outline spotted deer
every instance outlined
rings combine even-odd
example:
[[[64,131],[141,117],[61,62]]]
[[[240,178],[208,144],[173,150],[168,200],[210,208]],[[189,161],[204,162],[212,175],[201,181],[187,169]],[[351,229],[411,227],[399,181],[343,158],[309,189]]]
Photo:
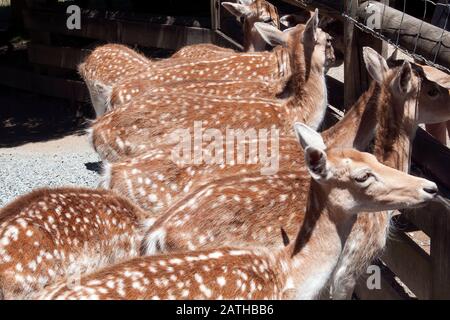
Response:
[[[97,117],[105,113],[108,109],[110,96],[112,88],[129,77],[135,76],[146,71],[151,72],[152,68],[161,68],[168,64],[175,63],[180,57],[186,60],[214,58],[218,55],[235,53],[234,50],[224,48],[210,44],[203,44],[188,46],[184,47],[172,56],[172,59],[166,59],[162,61],[152,61],[136,51],[119,44],[108,44],[99,47],[94,50],[79,67],[79,73],[85,81],[90,93],[91,99]],[[249,52],[265,50],[261,43],[262,41],[260,36],[255,30],[253,24],[258,21],[270,23],[279,28],[279,17],[275,7],[265,0],[240,0],[238,4],[226,2],[222,3],[224,7],[235,15],[243,20],[244,34],[244,50]]]
[[[97,117],[105,113],[107,106],[106,98],[111,94],[112,87],[116,84],[124,80],[131,75],[134,75],[141,72],[147,68],[150,62],[145,56],[123,45],[117,44],[108,44],[96,48],[78,67],[78,71],[85,82],[88,88],[93,106]]]
[[[320,17],[319,27],[326,32],[331,36],[331,45],[333,46],[335,59],[333,64],[332,64],[327,67],[335,67],[339,66],[343,63],[344,59],[345,46],[344,37],[344,26],[343,22],[334,17],[324,16]],[[306,22],[311,16],[313,12],[308,10],[304,10],[297,13],[285,15],[280,18],[280,23],[284,26],[289,28],[294,26],[298,24],[302,24]]]
[[[375,82],[382,83],[387,78],[393,78],[391,88],[396,95],[396,102],[389,108],[383,108],[377,112],[377,129],[374,152],[378,159],[393,168],[407,172],[409,168],[410,150],[410,144],[415,135],[417,127],[417,116],[415,112],[417,105],[417,96],[421,95],[421,91],[428,88],[429,81],[426,77],[422,68],[405,61],[391,61],[391,64],[398,66],[393,73],[388,67],[388,63],[382,57],[372,50],[365,48],[364,57],[365,63],[373,66],[367,70]],[[380,255],[385,245],[388,233],[391,212],[371,213],[359,216],[352,229],[333,277],[331,284],[331,294],[334,299],[342,299],[350,297],[358,277],[374,259]],[[442,89],[435,84],[434,88],[427,94],[436,100]],[[447,111],[447,115],[443,113],[440,121],[449,119],[449,110],[448,106],[435,106],[435,109],[441,108]],[[429,113],[428,117],[435,120],[439,119]],[[358,245],[361,241],[362,245]]]
[[[184,93],[155,95],[147,95],[133,101],[111,112],[93,124],[91,134],[92,144],[102,158],[113,162],[125,157],[142,154],[163,143],[172,143],[170,138],[175,130],[182,128],[191,128],[194,123],[199,122],[205,125],[225,132],[225,128],[243,129],[269,129],[275,126],[281,131],[292,135],[292,129],[289,124],[301,119],[316,128],[321,124],[327,104],[327,95],[324,76],[325,53],[327,46],[327,36],[317,26],[317,20],[313,17],[306,27],[298,26],[284,33],[270,26],[262,24],[257,26],[270,42],[278,41],[289,45],[292,49],[296,68],[301,70],[293,72],[290,88],[295,93],[287,99],[279,100],[232,98],[196,95]],[[301,45],[299,39],[303,39],[305,46]]]
[[[202,59],[194,61],[188,60],[188,64],[182,64],[183,59],[165,68],[159,68],[150,72],[142,73],[135,77],[131,77],[113,89],[112,96],[116,97],[114,107],[126,103],[145,93],[148,88],[170,84],[177,81],[200,80],[219,80],[276,81],[286,88],[286,96],[295,95],[298,84],[290,82],[297,82],[298,78],[305,77],[304,63],[305,57],[300,56],[306,46],[316,53],[324,49],[326,58],[324,64],[325,68],[334,61],[333,49],[328,35],[317,28],[318,21],[317,12],[308,22],[306,27],[302,25],[283,33],[271,25],[259,22],[254,24],[255,28],[266,42],[273,47],[280,46],[270,52],[246,53],[240,53],[208,59]],[[319,43],[314,47],[314,38],[316,33],[322,38]],[[302,35],[305,29],[309,36],[304,39]],[[275,91],[273,95],[274,99],[279,92]],[[113,108],[110,104],[109,108]]]
[[[28,298],[48,285],[63,279],[76,278],[86,273],[90,273],[108,265],[130,259],[139,255],[147,214],[127,200],[110,191],[94,190],[74,188],[39,189],[19,198],[0,210],[0,299],[23,299]]]
[[[110,267],[82,278],[78,284],[71,287],[65,281],[50,287],[36,297],[40,299],[312,299],[317,296],[334,269],[348,234],[350,226],[360,211],[377,211],[419,206],[434,198],[437,188],[434,183],[390,168],[379,163],[372,155],[351,149],[327,149],[320,135],[306,125],[296,124],[296,131],[305,150],[305,160],[311,180],[307,205],[301,209],[305,212],[305,221],[298,232],[295,240],[285,248],[273,251],[263,246],[250,248],[228,247],[168,255],[139,258]],[[250,223],[261,223],[258,216]]]
[[[172,153],[175,148],[171,145],[158,147],[143,155],[115,163],[106,163],[103,180],[103,187],[113,189],[120,194],[129,198],[141,207],[161,214],[172,205],[181,199],[184,195],[200,186],[220,178],[253,173],[257,176],[261,175],[262,169],[265,165],[261,159],[250,157],[250,142],[246,139],[241,147],[246,152],[244,162],[238,162],[236,158],[232,162],[226,162],[223,155],[228,146],[223,144],[220,160],[213,163],[181,163],[173,161]],[[375,129],[377,122],[377,110],[383,110],[394,104],[396,96],[385,92],[389,87],[388,83],[392,78],[385,78],[380,85],[377,81],[372,82],[369,88],[350,109],[341,121],[322,133],[327,145],[338,147],[353,147],[361,151],[365,150],[374,137]],[[418,106],[418,116],[417,123],[432,123],[444,119],[448,119],[450,111],[450,98],[444,88],[422,76],[421,83],[421,89],[415,102]],[[273,144],[269,147],[271,151],[267,161],[277,161],[277,168],[281,171],[288,171],[295,167],[301,166],[300,160],[302,156],[297,149],[295,138],[280,136],[277,146],[273,149]],[[238,155],[237,144],[233,146],[233,155]],[[272,157],[274,153],[279,153],[279,157]],[[211,155],[207,153],[205,158],[209,159]],[[397,65],[390,68],[397,69]],[[370,48],[365,50],[370,53]],[[255,146],[260,143],[255,141]],[[248,202],[252,201],[250,196]]]
[[[222,2],[221,5],[229,12],[242,22],[243,30],[243,48],[244,52],[251,52],[264,51],[267,45],[253,25],[257,22],[263,22],[271,24],[276,28],[280,28],[280,21],[277,8],[266,0],[239,0],[238,3],[228,2]],[[231,49],[225,48],[211,44],[198,44],[183,47],[172,56],[172,58],[178,58],[205,59],[213,57],[217,55],[236,53]]]
[[[427,131],[432,135],[440,142],[445,145],[447,145],[448,137],[450,133],[450,121],[445,122],[435,123],[426,125]],[[422,67],[427,77],[432,80],[435,81],[446,88],[450,91],[450,75],[430,66],[423,65]],[[430,93],[434,93],[436,91],[430,91]]]
[[[141,92],[142,94],[151,96],[162,93],[171,94],[183,92],[200,95],[209,96],[237,97],[270,99],[276,96],[282,95],[285,88],[284,81],[265,81],[255,80],[251,81],[241,80],[189,80],[170,83],[163,85],[152,86],[153,81],[147,82],[148,81],[139,82],[135,88],[135,93]],[[118,109],[124,102],[124,97],[119,95],[117,91],[113,90],[109,104],[111,110]]]
[[[292,168],[284,168],[281,161],[278,174],[263,177],[260,172],[248,171],[212,181],[193,190],[181,199],[177,199],[156,221],[149,230],[145,238],[147,254],[205,249],[236,244],[256,245],[261,244],[274,249],[284,247],[277,231],[282,227],[291,240],[296,235],[297,227],[304,219],[302,208],[305,204],[309,181],[304,163]],[[380,94],[376,97],[380,102],[380,109],[374,115],[378,117],[391,107],[399,109],[416,105],[423,93],[417,92],[436,84],[430,83],[418,68],[410,77],[402,71],[403,65],[389,68],[377,53],[367,48],[365,52],[367,66],[372,74],[379,71],[380,76],[378,77]],[[345,267],[356,272],[352,267],[364,265],[368,256],[373,257],[383,246],[382,242],[374,244],[371,240],[371,246],[362,251],[356,250],[345,251],[342,260],[349,264]],[[440,106],[431,112],[419,109],[419,118],[431,120],[438,115],[449,117],[449,108],[439,111]],[[405,100],[405,93],[399,90],[398,83],[410,83],[418,91],[413,94],[408,93]],[[336,273],[336,284],[340,284],[342,273]],[[401,128],[401,117],[392,117],[398,122],[397,126]],[[301,155],[295,161],[295,154],[291,154],[291,162],[300,161]],[[328,143],[330,147],[339,145],[331,139]],[[413,128],[417,127],[417,120],[411,123]],[[280,152],[282,159],[286,152]]]

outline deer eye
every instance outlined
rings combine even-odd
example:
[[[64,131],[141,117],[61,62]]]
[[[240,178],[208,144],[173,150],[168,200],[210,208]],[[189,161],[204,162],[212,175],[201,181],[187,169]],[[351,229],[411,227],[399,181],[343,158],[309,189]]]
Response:
[[[427,94],[431,97],[433,98],[438,96],[439,95],[439,91],[438,88],[434,87],[428,91]]]
[[[367,172],[358,176],[354,177],[355,181],[359,183],[363,183],[365,182],[370,178],[371,174]]]

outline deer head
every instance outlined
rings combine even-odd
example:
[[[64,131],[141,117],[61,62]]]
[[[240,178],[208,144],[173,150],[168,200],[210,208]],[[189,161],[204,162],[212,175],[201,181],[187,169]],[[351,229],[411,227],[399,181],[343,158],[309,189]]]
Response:
[[[300,25],[281,31],[270,25],[262,23],[255,23],[255,27],[265,41],[272,46],[280,45],[289,49],[294,59],[293,63],[298,66],[300,61],[304,60],[307,73],[311,72],[309,69],[318,71],[323,73],[326,69],[334,63],[334,51],[331,45],[331,37],[319,27],[318,9],[317,8],[311,18],[307,21],[306,25]]]
[[[328,201],[333,209],[350,214],[365,211],[371,212],[419,206],[432,199],[437,195],[437,188],[436,184],[427,180],[412,176],[379,163],[373,155],[357,151],[353,149],[326,149],[321,135],[303,124],[295,124],[295,130],[305,151],[305,163],[312,177],[325,192]]]
[[[387,89],[397,102],[391,110],[399,114],[408,114],[408,108],[410,109],[418,107],[416,119],[411,119],[416,126],[420,123],[434,123],[446,121],[450,119],[450,100],[449,91],[435,82],[429,80],[426,76],[421,66],[410,63],[406,61],[390,59],[387,61],[375,51],[369,47],[365,47],[363,53],[364,60],[368,71],[372,78],[381,85],[386,86],[389,82]]]
[[[330,35],[331,44],[334,50],[334,54],[335,58],[334,62],[327,67],[336,67],[342,64],[344,59],[344,55],[345,47],[343,35],[343,23],[337,19],[332,17],[324,16],[320,16],[319,27]],[[303,11],[294,14],[290,14],[280,17],[280,23],[287,28],[291,28],[299,24],[305,24],[311,17],[314,13],[314,11],[303,10]]]
[[[255,22],[262,22],[267,23],[277,28],[281,27],[278,14],[276,7],[264,0],[239,0],[238,3],[228,2],[223,2],[222,6],[226,9],[243,23],[244,39],[244,51],[264,51],[266,44],[254,27]]]

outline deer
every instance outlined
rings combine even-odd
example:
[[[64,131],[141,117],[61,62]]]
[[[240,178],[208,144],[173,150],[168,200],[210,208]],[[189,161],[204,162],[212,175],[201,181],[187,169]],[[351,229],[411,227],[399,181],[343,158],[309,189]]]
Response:
[[[105,113],[107,105],[107,98],[111,93],[112,87],[116,84],[130,76],[140,73],[148,67],[150,63],[148,58],[134,50],[124,45],[118,44],[107,44],[97,47],[78,67],[79,73],[85,82],[89,91],[92,104],[97,118]]]
[[[283,43],[289,46],[296,61],[293,65],[298,71],[293,72],[290,88],[294,93],[289,98],[280,100],[234,98],[196,95],[184,93],[157,95],[147,95],[133,101],[111,112],[93,123],[90,134],[91,143],[102,159],[114,162],[127,157],[142,154],[158,144],[167,143],[174,129],[189,128],[194,122],[199,121],[220,130],[238,123],[237,129],[257,129],[277,126],[281,132],[289,132],[292,136],[292,128],[287,124],[301,119],[316,128],[321,124],[327,105],[327,95],[324,74],[325,56],[328,46],[327,35],[317,28],[318,19],[316,14],[305,27],[300,25],[285,32],[264,24],[255,24],[268,41]]]
[[[393,85],[396,91],[400,93],[396,103],[390,108],[383,108],[377,112],[377,127],[374,146],[374,152],[378,159],[393,168],[407,172],[409,168],[410,156],[410,144],[415,135],[417,128],[417,116],[415,112],[417,105],[416,98],[426,86],[429,81],[426,77],[423,68],[405,61],[390,61],[391,65],[397,66],[397,73],[390,72],[387,61],[379,55],[373,53],[364,57],[366,64],[370,64],[369,73],[373,80],[380,83],[387,78],[394,78]],[[392,215],[391,210],[376,214],[360,215],[354,224],[331,282],[331,298],[336,299],[345,299],[350,297],[358,277],[372,261],[380,255],[385,245],[389,230],[390,219]],[[436,85],[433,89],[426,93],[436,99],[442,89]],[[448,120],[448,114],[440,119],[434,118],[435,122]],[[355,243],[361,241],[363,245],[355,247]],[[367,230],[371,230],[371,234],[367,234]],[[431,120],[433,115],[428,115]]]
[[[212,44],[203,44],[188,46],[184,47],[172,56],[171,59],[166,59],[162,61],[154,61],[136,51],[122,44],[108,44],[97,47],[79,66],[78,69],[81,76],[86,83],[88,88],[93,106],[97,117],[99,117],[108,111],[108,103],[112,88],[129,77],[134,76],[146,71],[151,71],[152,67],[162,67],[169,63],[176,62],[180,58],[185,58],[189,60],[213,58],[221,54],[230,54],[236,52],[233,50],[219,47]],[[244,32],[244,50],[249,52],[256,51],[260,51],[266,49],[261,46],[261,40],[258,33],[254,31],[253,24],[258,21],[271,23],[279,28],[279,18],[275,7],[264,0],[240,0],[239,4],[227,2],[222,3],[222,6],[238,17],[243,20]]]
[[[448,122],[436,123],[426,125],[426,130],[435,138],[442,144],[447,145],[447,138],[450,133],[450,121],[446,121]],[[447,74],[433,67],[425,65],[421,65],[424,71],[428,78],[436,82],[445,87],[450,91],[450,76]]]
[[[320,18],[319,27],[330,35],[332,40],[331,41],[334,51],[334,57],[335,55],[334,63],[328,66],[329,68],[334,67],[338,67],[343,63],[344,59],[345,45],[344,36],[344,26],[343,22],[338,19],[334,17],[328,16],[321,16]],[[288,28],[292,27],[298,24],[303,24],[310,18],[314,11],[302,10],[302,11],[292,14],[285,15],[280,18],[280,24]]]
[[[20,197],[0,210],[0,299],[28,299],[45,287],[62,279],[76,278],[86,273],[90,273],[108,265],[124,261],[139,256],[143,233],[151,222],[151,216],[124,198],[109,190],[96,190],[80,188],[58,188],[56,189],[39,189]]]
[[[159,146],[143,155],[111,163],[105,160],[101,186],[107,189],[112,189],[130,199],[141,208],[162,214],[184,195],[180,190],[193,190],[199,186],[207,184],[216,179],[254,172],[260,176],[265,165],[261,160],[250,158],[250,151],[251,141],[245,140],[241,146],[248,156],[240,162],[234,158],[232,165],[223,159],[214,162],[186,163],[173,161],[172,153],[174,149],[173,145]],[[379,82],[373,81],[369,88],[357,101],[337,124],[322,133],[324,139],[328,145],[350,148],[353,147],[361,151],[365,151],[374,137],[377,120],[377,110],[385,109],[394,104],[396,96],[385,92],[391,77]],[[422,76],[420,93],[417,97],[418,113],[417,123],[433,123],[449,117],[450,111],[450,98],[445,89]],[[298,159],[302,158],[297,149],[296,139],[281,135],[275,148],[271,145],[271,155],[268,160],[277,161],[279,170],[291,170],[293,166],[300,166]],[[370,49],[365,48],[366,55],[371,55],[376,64],[377,54]],[[231,146],[234,155],[238,155],[237,144]],[[228,150],[228,146],[223,144],[221,151]],[[276,153],[280,153],[277,158],[271,156]],[[259,145],[259,141],[253,141],[254,145]],[[392,66],[392,72],[399,66]],[[259,140],[255,133],[254,139]],[[209,152],[205,150],[202,145],[203,152]],[[157,178],[164,175],[164,179]],[[210,153],[205,156],[210,157]]]
[[[282,227],[290,239],[296,235],[296,225],[304,220],[301,208],[305,204],[308,187],[308,178],[305,165],[299,164],[296,169],[282,167],[284,162],[280,162],[280,170],[274,175],[262,176],[259,171],[250,170],[228,175],[223,174],[216,180],[211,180],[193,190],[190,184],[188,192],[182,199],[174,198],[171,206],[159,213],[159,217],[149,229],[144,240],[146,255],[191,250],[198,250],[231,245],[236,243],[250,245],[263,244],[273,250],[284,246],[276,230]],[[366,65],[371,74],[379,73],[378,82],[380,93],[377,97],[380,108],[374,115],[385,114],[390,107],[405,108],[427,99],[422,90],[436,85],[425,78],[419,67],[415,67],[416,72],[409,74],[402,69],[407,68],[409,64],[388,68],[385,60],[370,48],[364,48]],[[419,119],[432,121],[440,116],[449,116],[449,109],[439,106],[432,111],[419,109]],[[364,265],[367,261],[357,256],[354,250],[350,250],[342,260],[352,264],[346,268],[357,272],[351,267]],[[356,251],[368,258],[368,252],[372,252],[371,259],[385,246],[382,242],[371,242],[371,247]],[[408,91],[405,100],[405,93],[399,89],[398,83],[409,84],[417,91],[414,95]],[[327,143],[331,146],[338,146],[337,140],[329,139]],[[145,200],[137,203],[142,206],[150,203]],[[415,118],[411,126],[417,128],[418,123]],[[256,224],[254,216],[264,222]],[[286,151],[282,151],[279,158],[284,158]],[[295,154],[289,158],[294,164]],[[393,117],[394,120],[401,121],[400,117]],[[342,279],[350,277],[347,272]],[[338,280],[341,273],[335,273]],[[159,175],[166,173],[157,170]],[[242,165],[240,170],[246,170]],[[349,142],[343,141],[344,146]],[[396,125],[401,128],[402,123]],[[350,253],[355,253],[353,258]]]
[[[242,22],[243,30],[243,52],[252,52],[265,51],[266,47],[266,43],[261,37],[259,33],[253,25],[257,22],[264,22],[270,24],[279,29],[280,27],[280,18],[276,7],[267,1],[263,0],[239,0],[238,3],[228,2],[222,2],[221,5],[230,13]],[[195,45],[185,46],[175,53],[171,58],[180,58],[203,59],[213,57],[217,55],[224,55],[236,53],[233,49],[225,48],[211,44],[197,44]]]
[[[306,39],[302,42],[298,38],[293,41],[288,40],[294,32],[290,29],[283,32],[269,24],[258,22],[253,26],[269,45],[276,48],[270,52],[239,53],[207,59],[200,59],[196,61],[188,60],[189,64],[183,64],[182,59],[170,66],[147,72],[129,78],[114,88],[111,95],[117,97],[114,105],[108,104],[108,110],[124,104],[131,101],[140,96],[149,88],[164,85],[169,85],[174,82],[203,79],[204,80],[219,80],[276,81],[282,83],[282,87],[287,87],[289,81],[296,82],[294,73],[298,72],[303,76],[304,71],[296,65],[300,57],[294,53],[301,50],[305,42],[313,39]],[[325,49],[325,68],[335,60],[329,36],[325,34],[326,40]],[[306,24],[294,30],[318,30],[318,11]],[[287,95],[294,95],[295,91],[287,89]],[[274,98],[278,97],[279,91],[273,93]],[[315,42],[305,44],[311,46]],[[292,87],[298,87],[294,83]]]
[[[77,285],[71,286],[64,281],[49,287],[37,295],[37,299],[149,299],[312,299],[316,297],[330,276],[338,260],[349,231],[349,226],[362,211],[376,211],[421,206],[435,197],[437,188],[434,183],[388,167],[378,162],[373,155],[361,152],[354,149],[327,148],[320,134],[303,124],[297,123],[295,130],[304,149],[304,160],[311,179],[307,204],[303,209],[305,213],[305,221],[297,233],[295,240],[284,248],[275,251],[263,246],[247,247],[224,247],[174,254],[138,258],[106,268],[98,272],[81,278]],[[252,223],[258,223],[257,218]]]
[[[222,96],[231,98],[236,97],[256,98],[271,99],[275,96],[282,95],[285,88],[283,81],[261,81],[231,80],[191,80],[187,81],[182,81],[153,86],[153,81],[140,81],[135,83],[136,85],[132,90],[137,94],[147,95],[151,96],[162,93],[171,94],[183,92],[206,96]],[[110,110],[116,109],[125,103],[127,98],[115,90],[113,90],[108,104]]]

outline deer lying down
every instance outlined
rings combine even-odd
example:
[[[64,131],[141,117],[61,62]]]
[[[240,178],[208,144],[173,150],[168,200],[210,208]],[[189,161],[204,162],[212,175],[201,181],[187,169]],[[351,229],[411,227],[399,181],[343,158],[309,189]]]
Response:
[[[246,173],[254,173],[256,177],[261,175],[262,170],[265,166],[262,159],[248,157],[239,163],[236,158],[233,165],[223,159],[223,152],[219,161],[208,163],[203,162],[196,164],[177,163],[172,160],[173,145],[160,146],[141,156],[115,163],[106,163],[103,187],[111,189],[129,198],[142,208],[162,214],[167,209],[181,199],[186,193],[179,191],[184,190],[191,191],[214,180]],[[373,138],[377,119],[377,110],[384,110],[394,105],[399,96],[392,91],[388,82],[393,80],[389,77],[380,79],[381,83],[372,82],[367,92],[362,95],[341,121],[323,133],[324,139],[329,146],[340,147],[353,147],[362,151],[366,149]],[[417,123],[431,123],[448,118],[450,111],[450,99],[445,89],[428,80],[421,74],[421,90],[415,101],[418,106],[418,116]],[[281,137],[277,145],[269,145],[267,164],[271,166],[271,162],[277,162],[277,167],[281,172],[289,171],[304,164],[299,161],[302,157],[297,148],[295,138]],[[379,55],[366,48],[366,55],[372,54],[375,60]],[[246,141],[242,148],[249,150],[250,142]],[[237,145],[232,145],[233,155],[237,154]],[[209,150],[205,147],[210,144],[205,142],[203,146],[204,153]],[[394,73],[398,66],[393,66],[389,69]],[[227,145],[223,145],[222,152],[228,149]],[[279,156],[276,160],[273,155],[278,152]],[[420,67],[415,68],[420,72]],[[206,158],[211,156],[207,153]],[[289,194],[293,192],[286,190]]]
[[[150,62],[146,57],[131,49],[123,45],[117,44],[107,44],[97,48],[86,58],[84,62],[79,65],[78,70],[81,76],[85,82],[88,88],[93,106],[97,117],[105,113],[107,106],[107,98],[111,93],[112,87],[116,84],[121,82],[131,75],[134,75],[141,72],[147,68]]]
[[[308,185],[308,177],[302,164],[297,169],[283,168],[281,164],[278,174],[271,176],[261,176],[260,171],[235,174],[223,179],[218,179],[189,192],[182,200],[174,199],[173,205],[164,212],[159,213],[160,217],[150,229],[146,237],[147,253],[170,252],[211,248],[236,244],[243,245],[261,244],[270,248],[281,248],[283,244],[276,230],[282,227],[291,239],[296,235],[297,227],[304,219],[301,209],[305,204]],[[390,112],[390,108],[401,110],[416,106],[431,83],[424,78],[419,68],[413,72],[409,63],[390,69],[373,50],[365,49],[366,62],[371,74],[379,74],[375,79],[379,82],[380,95],[378,97],[380,108],[374,114],[379,120]],[[356,239],[360,237],[369,238],[363,250],[355,250],[350,246],[341,259],[339,266],[345,266],[333,277],[335,284],[335,291],[347,288],[350,279],[355,279],[364,266],[377,256],[384,246],[388,218],[379,223],[380,229],[373,227],[373,220],[357,218],[363,222],[354,226]],[[389,159],[396,149],[388,149],[392,144],[391,139],[396,139],[396,135],[383,135],[387,132],[394,133],[398,130],[382,129],[377,140],[378,146],[387,145],[388,150],[377,148],[377,156],[381,159]],[[389,128],[400,128],[411,139],[417,126],[417,120],[410,121],[407,117],[397,116],[387,117],[396,123],[389,124]],[[438,106],[429,110],[419,109],[419,119],[430,121],[439,117],[448,117],[450,113],[447,107]],[[380,231],[374,236],[367,235],[368,225]],[[152,205],[147,199],[141,199],[140,205]],[[130,176],[134,185],[136,178]],[[140,171],[137,176],[147,174]],[[399,82],[407,88],[399,87]],[[331,148],[337,144],[328,144]]]
[[[239,0],[238,3],[228,2],[222,2],[221,4],[224,8],[238,19],[242,21],[243,31],[243,52],[256,52],[265,50],[266,44],[254,27],[255,22],[263,22],[268,23],[279,29],[280,27],[280,19],[276,7],[267,1],[263,0]],[[217,46],[212,44],[198,44],[184,47],[174,54],[171,58],[180,58],[203,59],[212,57],[223,54],[231,54],[236,52],[234,50]]]
[[[119,264],[82,278],[79,284],[72,287],[63,282],[48,288],[38,295],[37,299],[312,299],[316,297],[332,273],[349,232],[348,228],[358,213],[364,210],[370,211],[389,210],[421,205],[434,198],[437,188],[435,184],[422,178],[418,178],[382,165],[372,155],[349,149],[326,149],[323,141],[319,134],[304,125],[296,124],[296,131],[305,150],[305,161],[312,179],[305,211],[305,220],[294,242],[283,249],[275,251],[264,248],[252,248],[228,247],[170,255],[140,258]],[[256,217],[251,223],[265,223]]]
[[[117,107],[117,101],[121,104],[128,102],[145,93],[146,89],[157,86],[170,84],[177,81],[196,80],[214,80],[277,81],[284,87],[291,85],[286,88],[286,96],[292,96],[297,94],[298,78],[305,78],[305,67],[303,61],[312,59],[309,50],[315,51],[317,64],[326,67],[334,61],[333,49],[330,43],[329,36],[318,28],[317,12],[306,25],[301,25],[282,32],[269,24],[261,23],[255,23],[255,28],[264,40],[273,47],[280,46],[285,48],[276,48],[270,52],[244,53],[217,57],[209,59],[199,59],[186,65],[174,64],[167,68],[159,68],[150,72],[142,73],[135,77],[131,77],[113,89],[112,95],[117,96],[115,107]],[[273,93],[273,99],[278,95],[278,91]],[[315,46],[316,36],[320,43]],[[306,37],[302,38],[304,29]],[[308,53],[306,58],[304,52]],[[324,58],[324,62],[319,61]],[[307,49],[303,50],[305,45]]]
[[[167,140],[176,129],[185,128],[191,130],[194,123],[201,121],[203,126],[224,131],[228,127],[245,130],[250,129],[266,129],[275,126],[282,132],[292,134],[290,124],[300,119],[317,128],[322,121],[327,104],[327,96],[324,75],[325,53],[327,49],[327,35],[317,28],[317,20],[312,19],[306,26],[298,26],[284,33],[266,25],[260,25],[263,34],[271,41],[279,41],[291,47],[291,54],[296,61],[290,88],[294,93],[287,99],[282,100],[248,99],[194,95],[185,93],[173,94],[147,95],[133,101],[111,112],[95,122],[92,127],[91,141],[94,147],[103,159],[114,162],[129,156],[136,156],[149,151],[158,144],[173,143]]]
[[[109,44],[98,47],[94,50],[79,67],[79,72],[86,83],[90,93],[92,103],[97,117],[106,112],[108,103],[112,88],[117,84],[132,76],[136,75],[151,69],[154,64],[160,67],[174,59],[168,59],[158,62],[152,61],[141,54],[123,45],[117,44]],[[225,2],[221,4],[238,17],[243,19],[245,51],[259,51],[265,49],[261,45],[261,37],[254,31],[253,24],[258,21],[263,22],[270,22],[279,28],[279,18],[275,7],[264,0],[240,0],[240,4]],[[211,58],[224,53],[230,54],[235,52],[233,50],[219,47],[211,44],[203,44],[184,47],[171,58],[205,59]]]
[[[270,99],[276,96],[281,96],[285,88],[285,83],[276,80],[268,81],[254,80],[250,81],[242,80],[194,80],[173,82],[162,85],[153,86],[154,81],[147,81],[136,81],[132,90],[137,94],[140,93],[144,96],[153,96],[160,93],[177,94],[183,93],[211,96],[221,96],[229,98],[237,97],[248,98],[257,98]],[[126,102],[126,97],[118,93],[117,90],[113,90],[111,96],[108,109],[113,110],[118,108]]]
[[[76,277],[95,271],[102,267],[130,259],[139,255],[145,220],[147,214],[123,198],[110,191],[68,188],[41,189],[21,197],[0,210],[0,299],[21,299],[28,298],[48,285],[60,280]]]

